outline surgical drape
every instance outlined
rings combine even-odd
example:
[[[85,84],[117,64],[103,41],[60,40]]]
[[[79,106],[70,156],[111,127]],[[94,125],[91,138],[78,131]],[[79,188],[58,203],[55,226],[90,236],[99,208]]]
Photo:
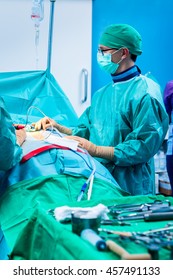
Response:
[[[14,122],[26,123],[26,115],[31,105],[37,107],[43,111],[43,113],[64,125],[71,126],[75,126],[77,121],[77,116],[68,98],[60,87],[55,79],[52,74],[45,71],[32,71],[10,72],[0,73],[0,96],[2,96],[5,101],[8,110]],[[38,120],[44,116],[42,115],[38,110],[34,109],[29,112],[28,120],[30,123]]]

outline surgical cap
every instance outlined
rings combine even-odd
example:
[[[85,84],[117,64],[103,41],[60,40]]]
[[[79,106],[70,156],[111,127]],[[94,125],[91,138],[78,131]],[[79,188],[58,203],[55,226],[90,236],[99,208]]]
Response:
[[[105,29],[105,30],[101,36],[99,43],[101,45],[102,45],[106,46],[110,48],[114,48],[118,49],[122,47],[125,47],[129,49],[130,53],[136,55],[140,55],[142,52],[141,48],[142,42],[141,36],[140,35],[137,31],[136,29],[135,29],[131,26],[127,24],[113,24],[109,26]]]

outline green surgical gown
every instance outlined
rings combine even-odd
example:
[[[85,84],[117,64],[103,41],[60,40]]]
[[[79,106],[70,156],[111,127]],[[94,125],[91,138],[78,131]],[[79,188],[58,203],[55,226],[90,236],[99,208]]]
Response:
[[[109,170],[122,189],[128,192],[132,195],[151,194],[155,194],[154,173],[154,166],[153,157],[159,149],[166,135],[168,127],[168,117],[163,102],[160,87],[154,80],[142,75],[140,75],[126,81],[114,83],[110,83],[99,90],[93,96],[91,105],[81,116],[78,121],[78,125],[73,131],[73,135],[77,135],[86,138],[97,145],[114,147],[114,160],[111,162],[101,159],[99,159]]]
[[[1,97],[0,100],[0,169],[1,171],[5,171],[9,169],[15,165],[16,163],[20,161],[22,154],[22,150],[18,144],[16,143],[16,139],[15,130],[12,124],[12,121],[6,109],[3,101]]]

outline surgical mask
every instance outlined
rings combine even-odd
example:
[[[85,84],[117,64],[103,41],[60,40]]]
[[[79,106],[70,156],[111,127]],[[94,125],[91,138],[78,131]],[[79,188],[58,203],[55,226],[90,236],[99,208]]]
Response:
[[[100,52],[97,53],[97,61],[99,65],[101,68],[102,69],[110,74],[114,74],[118,68],[119,66],[119,62],[120,64],[121,60],[117,63],[115,63],[111,61],[112,55],[113,54],[119,51],[118,49],[117,51],[111,54],[110,53],[106,54],[103,54]]]

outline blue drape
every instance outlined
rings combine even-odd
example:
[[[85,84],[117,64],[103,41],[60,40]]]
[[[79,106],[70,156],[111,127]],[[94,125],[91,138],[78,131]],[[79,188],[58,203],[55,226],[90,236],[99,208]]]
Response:
[[[20,72],[6,72],[0,73],[0,94],[3,98],[14,123],[25,123],[27,111],[30,106],[35,106],[42,110],[46,115],[52,118],[63,125],[72,127],[76,125],[77,119],[77,115],[74,110],[69,100],[51,73],[49,73],[46,71],[22,71]],[[29,122],[34,122],[43,117],[43,116],[37,109],[29,110]]]

